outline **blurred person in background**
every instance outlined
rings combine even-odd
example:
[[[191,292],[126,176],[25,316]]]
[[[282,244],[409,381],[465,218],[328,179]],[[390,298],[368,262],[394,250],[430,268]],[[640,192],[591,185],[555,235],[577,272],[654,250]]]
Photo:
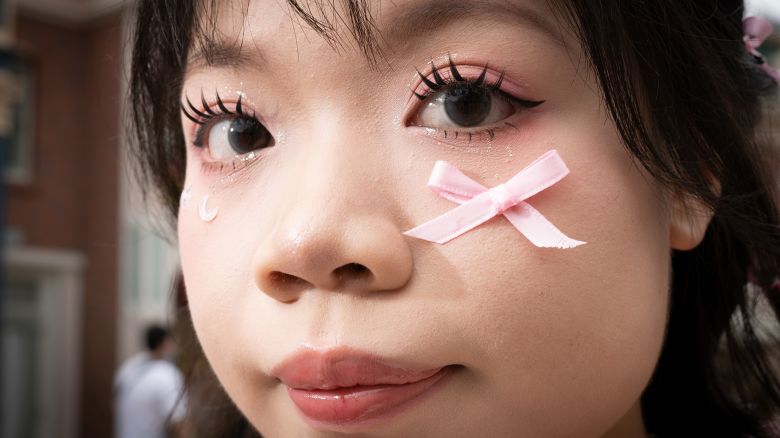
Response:
[[[183,377],[180,371],[172,362],[176,352],[176,345],[166,329],[158,325],[151,325],[145,331],[146,350],[131,357],[118,369],[114,382],[115,416],[115,437],[120,438],[153,438],[171,436],[182,436],[182,423],[186,410],[186,401],[183,396]]]

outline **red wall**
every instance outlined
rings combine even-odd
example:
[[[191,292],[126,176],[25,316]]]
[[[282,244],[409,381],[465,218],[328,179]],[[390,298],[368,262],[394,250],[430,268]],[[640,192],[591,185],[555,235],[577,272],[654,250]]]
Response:
[[[35,126],[33,138],[34,169],[33,182],[28,186],[12,186],[8,188],[7,225],[22,232],[25,244],[36,247],[66,249],[82,252],[87,259],[84,281],[82,337],[80,437],[108,437],[113,435],[111,389],[116,356],[118,284],[118,160],[120,117],[120,70],[121,48],[120,15],[116,14],[85,25],[61,25],[32,17],[18,16],[17,27],[18,48],[31,62],[35,75]]]

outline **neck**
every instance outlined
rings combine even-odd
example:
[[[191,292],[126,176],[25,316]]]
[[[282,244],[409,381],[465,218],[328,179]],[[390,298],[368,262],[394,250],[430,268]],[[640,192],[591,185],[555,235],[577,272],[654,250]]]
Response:
[[[647,438],[647,433],[644,425],[639,399],[629,410],[602,438]]]

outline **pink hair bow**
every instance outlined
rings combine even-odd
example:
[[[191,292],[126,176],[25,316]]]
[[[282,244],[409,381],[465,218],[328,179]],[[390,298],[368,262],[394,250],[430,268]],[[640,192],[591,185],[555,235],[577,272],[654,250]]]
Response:
[[[500,214],[507,218],[518,230],[536,246],[548,248],[572,248],[586,243],[566,236],[525,200],[556,184],[568,174],[569,170],[554,149],[544,154],[505,183],[488,189],[465,175],[452,165],[443,161],[438,161],[434,167],[427,186],[440,196],[462,205],[446,213],[404,233],[405,235],[441,244],[448,242]]]
[[[776,83],[780,84],[780,70],[772,67],[768,64],[765,57],[757,50],[763,43],[773,32],[773,25],[767,20],[760,17],[748,17],[743,22],[743,38],[745,46],[748,51],[756,60],[759,65]]]

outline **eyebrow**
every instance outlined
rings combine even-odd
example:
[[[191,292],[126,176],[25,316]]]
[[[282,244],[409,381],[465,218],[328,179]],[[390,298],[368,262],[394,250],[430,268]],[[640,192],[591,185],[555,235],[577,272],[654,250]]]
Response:
[[[564,45],[561,33],[539,13],[528,7],[511,1],[489,0],[452,0],[448,1],[432,0],[434,1],[419,2],[406,8],[392,19],[392,24],[381,34],[384,41],[390,44],[401,44],[408,45],[451,24],[464,19],[489,18],[506,23],[525,26],[538,32],[549,38],[559,45]]]
[[[262,49],[253,44],[254,48],[250,50],[245,49],[244,44],[240,42],[228,41],[221,37],[215,38],[204,38],[202,42],[194,46],[192,54],[188,56],[187,63],[187,70],[192,71],[212,66],[218,66],[222,68],[247,69],[252,67],[259,70],[266,64]]]
[[[394,48],[411,46],[421,39],[463,19],[490,18],[495,20],[528,27],[547,37],[556,44],[561,46],[565,45],[559,28],[555,27],[539,13],[528,7],[510,1],[490,0],[429,0],[401,6],[402,10],[389,21],[380,23],[372,22],[362,23],[362,29],[370,28],[377,32],[383,46]],[[195,70],[205,67],[217,65],[222,68],[261,70],[266,64],[263,49],[253,42],[250,49],[241,41],[228,41],[221,37],[205,39],[195,47],[188,59],[188,69]],[[373,46],[362,52],[374,52],[379,45],[376,38],[363,43]],[[377,29],[381,25],[386,29]],[[334,40],[329,34],[328,40]]]

